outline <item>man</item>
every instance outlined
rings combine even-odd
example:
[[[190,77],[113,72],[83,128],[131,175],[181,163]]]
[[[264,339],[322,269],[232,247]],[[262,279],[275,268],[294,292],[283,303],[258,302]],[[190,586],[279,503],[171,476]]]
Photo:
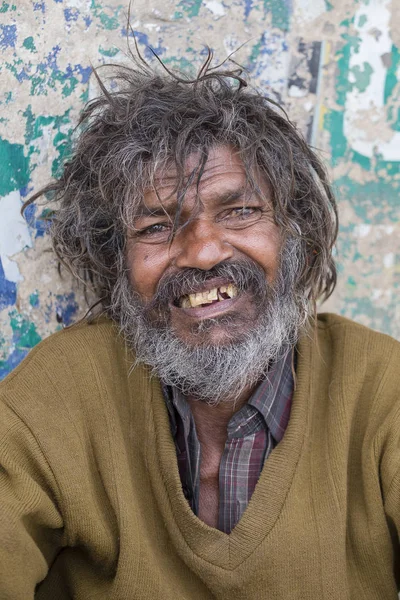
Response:
[[[248,89],[238,73],[210,69],[207,63],[195,81],[137,66],[120,70],[118,87],[90,103],[83,114],[84,128],[60,179],[43,190],[57,203],[51,230],[55,252],[77,277],[92,283],[102,302],[103,314],[58,333],[39,345],[1,385],[0,446],[0,598],[5,599],[187,599],[397,599],[400,471],[399,343],[335,315],[315,315],[315,300],[333,291],[336,275],[331,253],[337,230],[335,202],[322,165],[286,117],[266,99]]]

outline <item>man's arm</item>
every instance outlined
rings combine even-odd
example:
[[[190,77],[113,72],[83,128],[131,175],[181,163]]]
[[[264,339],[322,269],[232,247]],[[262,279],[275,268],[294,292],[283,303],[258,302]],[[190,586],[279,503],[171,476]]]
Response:
[[[62,544],[63,528],[63,519],[57,507],[58,491],[54,476],[33,434],[13,410],[3,403],[0,397],[0,599],[5,600],[33,600],[36,585],[44,579],[49,567]]]

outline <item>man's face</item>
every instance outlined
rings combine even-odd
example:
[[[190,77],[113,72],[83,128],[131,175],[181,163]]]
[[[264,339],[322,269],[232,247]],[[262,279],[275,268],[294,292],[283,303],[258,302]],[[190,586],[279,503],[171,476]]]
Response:
[[[130,281],[145,307],[151,307],[161,289],[169,290],[170,296],[162,299],[169,307],[156,304],[153,312],[155,321],[160,315],[160,310],[167,310],[169,326],[176,336],[190,346],[202,343],[217,345],[232,341],[233,330],[238,338],[243,338],[255,324],[259,316],[260,299],[248,288],[235,285],[227,269],[219,270],[222,265],[250,265],[263,274],[265,287],[273,286],[279,269],[281,241],[279,230],[274,221],[269,189],[265,180],[255,172],[253,176],[260,193],[254,192],[247,183],[244,166],[237,152],[228,147],[219,147],[210,152],[198,188],[196,176],[186,192],[179,221],[181,225],[171,243],[169,239],[178,204],[174,190],[176,181],[173,167],[156,180],[156,188],[145,191],[142,213],[136,220],[128,241],[128,261]],[[186,168],[189,174],[198,165],[198,155],[188,157]],[[195,270],[208,276],[181,278],[184,273],[193,274]]]

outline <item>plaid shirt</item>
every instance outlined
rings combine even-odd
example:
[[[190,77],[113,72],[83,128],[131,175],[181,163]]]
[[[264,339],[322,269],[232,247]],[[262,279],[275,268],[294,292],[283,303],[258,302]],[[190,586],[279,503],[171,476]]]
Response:
[[[250,500],[266,459],[283,436],[289,420],[294,384],[292,372],[293,351],[288,351],[283,358],[278,361],[271,367],[265,380],[261,382],[248,401],[229,421],[227,429],[227,438],[219,469],[219,506],[218,529],[229,534],[240,519]],[[179,470],[183,491],[194,513],[198,514],[199,498],[201,450],[192,413],[188,403],[178,389],[164,387],[164,394],[169,414],[172,434],[175,441]]]

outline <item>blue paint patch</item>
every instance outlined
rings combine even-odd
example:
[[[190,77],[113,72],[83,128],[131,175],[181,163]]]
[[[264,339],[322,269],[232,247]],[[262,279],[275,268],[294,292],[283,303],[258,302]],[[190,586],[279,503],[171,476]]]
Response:
[[[246,19],[249,15],[253,7],[253,0],[245,0],[245,6],[244,15]]]
[[[58,65],[58,56],[61,51],[61,47],[56,44],[42,61],[36,65],[36,70],[34,74],[31,73],[27,74],[24,67],[18,73],[16,66],[8,65],[10,69],[20,83],[25,80],[30,81],[31,87],[30,92],[32,96],[43,95],[47,95],[50,89],[57,89],[57,85],[61,83],[63,85],[62,92],[64,96],[70,95],[74,90],[77,84],[87,84],[89,80],[92,70],[91,66],[84,66],[80,64],[73,65],[69,64],[65,70],[61,70]]]
[[[25,358],[29,351],[29,349],[16,348],[7,358],[7,361],[0,361],[0,380],[7,376],[21,361]]]
[[[135,36],[138,43],[145,46],[144,55],[146,59],[151,60],[154,56],[153,51],[158,55],[163,55],[166,51],[166,47],[161,45],[161,41],[159,38],[157,47],[152,46],[149,41],[148,35],[138,31],[134,30],[135,32],[129,31],[129,37]],[[122,36],[126,37],[128,34],[127,28],[123,28],[121,32]]]
[[[0,25],[0,48],[5,49],[9,47],[15,48],[15,46],[17,39],[17,28],[15,24],[10,25]]]
[[[22,187],[21,187],[19,191],[20,192],[20,196],[24,198],[28,196],[33,190],[33,186],[27,185]]]
[[[63,10],[64,14],[64,17],[67,22],[76,21],[78,20],[80,13],[79,9],[67,8]]]
[[[4,270],[0,258],[0,311],[8,306],[13,306],[16,302],[16,283],[8,281],[5,277]]]
[[[43,13],[45,13],[45,2],[43,1],[41,2],[35,2],[33,5],[33,7],[34,11],[40,11]]]
[[[21,83],[25,80],[28,80],[28,82],[30,78],[27,74],[23,68],[20,72],[21,73],[16,73],[16,78],[19,83]]]
[[[75,293],[69,293],[71,294],[56,295],[56,300],[55,304],[56,310],[56,319],[58,323],[63,324],[67,326],[73,323],[73,318],[78,310],[78,305],[75,299]]]
[[[88,27],[89,29],[90,24],[91,26],[92,20],[90,17],[91,16],[86,16],[84,17],[84,21],[87,29]]]
[[[79,64],[78,64],[73,67],[72,72],[74,74],[79,74],[81,78],[81,82],[82,84],[86,84],[89,80],[90,76],[92,72],[92,67],[85,67]],[[67,67],[70,68],[70,66]]]
[[[57,57],[61,50],[61,46],[57,45],[52,48],[52,49],[48,54],[46,60],[38,65],[38,70],[42,70],[43,71],[49,68],[53,70],[58,70]]]
[[[35,238],[42,237],[49,231],[50,224],[47,213],[46,215],[46,209],[43,210],[41,214],[38,218],[36,217],[37,207],[33,204],[27,206],[24,212],[24,217],[26,220],[28,225],[35,230]]]

